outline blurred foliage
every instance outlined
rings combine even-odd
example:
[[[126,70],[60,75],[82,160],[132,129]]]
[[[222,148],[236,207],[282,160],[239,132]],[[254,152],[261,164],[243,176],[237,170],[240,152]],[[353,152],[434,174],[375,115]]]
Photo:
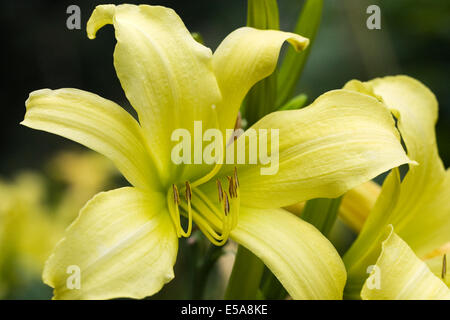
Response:
[[[306,93],[311,101],[325,91],[341,87],[351,78],[366,80],[373,77],[399,73],[407,74],[424,82],[436,94],[440,104],[440,119],[437,126],[438,142],[444,163],[448,166],[450,162],[450,95],[448,87],[450,60],[450,0],[325,0],[323,17],[314,46],[314,52],[310,57],[294,94]],[[82,30],[68,30],[65,25],[67,16],[66,8],[75,1],[23,0],[0,2],[0,19],[5,36],[0,54],[3,73],[8,76],[6,84],[0,88],[0,93],[4,100],[0,109],[0,132],[1,140],[0,174],[12,176],[15,171],[22,168],[40,168],[52,152],[65,147],[80,148],[76,144],[46,133],[41,133],[18,125],[23,118],[25,110],[24,103],[31,91],[42,88],[74,87],[90,91],[112,100],[130,109],[113,68],[112,54],[115,44],[112,27],[101,30],[95,42],[88,40],[84,28],[86,22],[95,5],[102,2],[89,0],[76,1],[82,12]],[[206,45],[214,49],[226,35],[235,29],[246,24],[247,2],[242,0],[213,1],[207,0],[184,1],[178,0],[125,1],[125,2],[158,4],[171,7],[178,12],[190,31],[200,33]],[[293,30],[304,0],[279,0],[280,30]],[[366,9],[369,4],[377,4],[381,7],[382,30],[367,30],[366,25]],[[107,3],[122,3],[115,0]]]

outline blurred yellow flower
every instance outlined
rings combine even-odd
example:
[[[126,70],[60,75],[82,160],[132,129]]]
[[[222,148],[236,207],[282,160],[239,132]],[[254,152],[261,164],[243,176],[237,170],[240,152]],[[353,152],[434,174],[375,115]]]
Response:
[[[13,290],[27,285],[27,283],[40,276],[45,262],[56,243],[62,236],[65,229],[78,213],[81,206],[96,193],[110,185],[116,171],[109,160],[95,153],[83,151],[84,152],[61,152],[49,161],[47,168],[49,175],[65,184],[60,196],[54,204],[50,203],[52,189],[48,187],[52,182],[45,176],[35,172],[27,171],[19,172],[11,182],[0,178],[0,298],[9,296]]]

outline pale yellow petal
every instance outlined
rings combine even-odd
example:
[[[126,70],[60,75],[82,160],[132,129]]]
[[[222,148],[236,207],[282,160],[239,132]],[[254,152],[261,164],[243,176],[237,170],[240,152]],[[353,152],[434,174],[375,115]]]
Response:
[[[257,82],[270,75],[275,69],[282,44],[287,41],[298,51],[305,49],[310,41],[306,38],[302,37],[297,34],[273,30],[260,30],[248,27],[243,27],[234,31],[225,38],[214,53],[213,62],[213,67],[223,98],[223,102],[218,105],[218,113],[222,129],[230,129],[234,128],[237,114],[243,99],[251,87]]]
[[[182,165],[178,166],[179,172],[174,168],[174,164],[171,160],[171,149],[177,143],[170,140],[174,129],[188,129],[193,138],[194,120],[202,121],[203,130],[216,126],[216,114],[213,106],[222,98],[211,66],[212,54],[210,49],[195,41],[177,14],[171,9],[159,6],[139,5],[116,5],[98,5],[88,22],[87,30],[90,38],[94,38],[97,30],[107,24],[113,24],[117,43],[114,54],[114,63],[119,79],[128,99],[136,110],[155,161],[166,181],[177,178],[183,174],[186,180],[211,169],[203,165],[192,165],[184,174]]]
[[[60,135],[84,145],[106,156],[111,159],[129,182],[134,185],[142,188],[157,187],[158,183],[152,162],[148,155],[147,148],[138,123],[126,111],[116,104],[97,95],[77,89],[61,89],[55,90],[43,89],[31,93],[29,98],[26,102],[27,111],[24,120],[21,124],[31,128],[41,130]]]
[[[367,279],[361,292],[361,298],[368,300],[425,300],[450,299],[450,289],[445,285],[443,281],[434,275],[423,261],[418,258],[405,241],[404,241],[391,228],[388,238],[382,244],[382,251],[368,279]]]
[[[238,225],[231,235],[233,239],[257,255],[276,276],[293,299],[341,299],[346,279],[346,272],[343,264],[338,254],[330,242],[315,228],[294,215],[282,209],[263,210],[259,209],[241,208]]]
[[[410,162],[402,147],[391,115],[381,103],[369,96],[345,90],[335,90],[322,95],[311,105],[301,110],[281,111],[270,114],[258,122],[237,139],[237,145],[245,139],[246,164],[237,164],[237,171],[239,175],[241,202],[245,207],[274,208],[291,205],[297,202],[315,198],[334,198],[388,170],[401,164]],[[260,129],[268,129],[268,151],[277,143],[277,138],[271,139],[274,129],[279,130],[279,147],[272,150],[272,160],[270,164],[261,164],[261,157],[258,165],[249,163],[248,153],[258,154],[251,146],[248,137],[254,132],[260,136]],[[223,166],[220,176],[231,175],[235,165],[229,164]],[[269,173],[263,171],[270,169]],[[210,189],[215,190],[213,185]],[[277,156],[279,163],[277,167]]]
[[[442,278],[442,279],[449,287],[450,285],[450,241],[439,248],[436,249],[431,252],[423,257],[421,257],[435,275]]]
[[[346,285],[345,294],[345,298],[359,299],[362,286],[367,277],[367,268],[375,263],[381,249],[381,243],[385,238],[384,232],[398,201],[400,192],[400,175],[399,171],[396,167],[386,178],[382,186],[382,191],[376,202],[374,207],[357,239],[346,253],[343,258],[349,277]]]
[[[370,82],[376,94],[382,97],[384,101],[398,119],[398,126],[406,146],[409,157],[418,162],[420,166],[411,166],[409,171],[401,185],[401,192],[395,215],[395,220],[391,221],[397,232],[411,247],[417,255],[421,256],[450,240],[450,203],[448,199],[450,195],[450,171],[445,171],[443,164],[439,156],[436,142],[435,129],[437,118],[437,100],[431,91],[417,80],[404,76],[398,76],[374,80]]]
[[[378,256],[380,245],[380,230],[389,224],[393,225],[398,235],[404,239],[416,254],[421,257],[438,247],[450,241],[450,203],[448,199],[450,192],[450,171],[446,171],[438,154],[434,127],[437,119],[437,100],[431,91],[417,80],[404,76],[396,76],[377,79],[364,83],[356,84],[355,80],[345,88],[357,88],[362,86],[364,90],[359,90],[376,96],[385,103],[398,120],[398,127],[406,146],[409,158],[418,162],[418,166],[410,166],[408,172],[402,182],[384,183],[380,198],[384,198],[385,205],[376,205],[365,224],[357,240],[346,254],[344,258],[349,274],[349,278],[346,290],[346,295],[355,296],[364,282],[364,274],[367,266],[374,263],[374,258]]]
[[[98,194],[82,209],[78,218],[66,231],[64,238],[60,241],[46,264],[43,275],[44,282],[55,289],[54,299],[106,299],[122,297],[143,298],[157,292],[174,277],[173,270],[178,248],[178,239],[167,209],[165,195],[149,191],[145,192],[129,187]],[[79,274],[79,290],[75,277]]]

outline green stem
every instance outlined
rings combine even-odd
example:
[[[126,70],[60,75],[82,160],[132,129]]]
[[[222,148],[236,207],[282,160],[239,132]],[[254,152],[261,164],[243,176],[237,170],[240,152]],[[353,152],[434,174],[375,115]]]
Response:
[[[203,298],[205,289],[208,279],[210,273],[213,267],[222,254],[223,252],[223,247],[216,246],[211,244],[204,257],[198,265],[197,264],[193,276],[192,294],[191,295],[193,300],[198,300]]]
[[[323,198],[317,199],[313,199],[306,202],[305,207],[300,217],[305,221],[313,225],[327,237],[337,218],[338,212],[342,197],[338,198],[332,199]]]
[[[263,295],[265,299],[272,300],[281,300],[285,299],[288,294],[282,285],[278,280],[267,267],[265,267],[262,281],[260,287]]]
[[[225,300],[248,300],[261,298],[258,292],[260,283],[264,269],[264,265],[262,261],[245,248],[239,245],[233,268],[225,295]]]
[[[323,7],[323,0],[307,0],[302,9],[295,28],[293,32],[310,39],[310,43],[307,49],[300,54],[290,47],[288,49],[281,65],[278,71],[276,105],[280,106],[286,103],[292,96],[295,91],[296,86],[302,73],[316,36],[320,23]]]

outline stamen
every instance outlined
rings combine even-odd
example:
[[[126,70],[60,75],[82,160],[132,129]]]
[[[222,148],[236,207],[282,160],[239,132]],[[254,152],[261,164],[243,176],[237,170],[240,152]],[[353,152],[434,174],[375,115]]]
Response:
[[[175,205],[179,205],[180,203],[180,199],[178,190],[175,184],[172,185],[173,192],[173,196]]]
[[[231,232],[236,225],[239,212],[239,199],[233,198],[226,192],[224,192],[219,181],[217,184],[218,186],[218,190],[221,191],[223,210],[219,211],[217,204],[212,203],[208,197],[198,188],[193,188],[192,191],[198,201],[194,202],[192,207],[193,219],[198,227],[214,245],[221,246],[225,244],[228,239]],[[187,211],[187,206],[184,202],[180,204],[184,210]]]
[[[191,190],[188,182],[186,182],[186,198],[188,206],[188,228],[186,232],[181,225],[179,206],[181,204],[181,200],[179,194],[177,186],[174,183],[172,186],[173,200],[173,204],[168,203],[170,215],[174,224],[176,231],[178,237],[189,237],[192,231],[192,223],[191,200],[192,195]],[[169,200],[169,193],[168,195],[168,202]]]
[[[190,201],[192,197],[192,191],[190,185],[188,181],[185,182],[186,190],[185,197],[188,202],[190,202]]]
[[[205,229],[205,225],[206,226],[210,229],[209,225],[207,224],[201,224],[197,223],[197,224],[199,228],[208,239],[210,242],[217,246],[223,246],[226,242],[229,239],[225,238],[219,241],[217,240],[208,232],[210,230]],[[215,233],[214,230],[213,232]]]
[[[190,185],[188,181],[186,181],[185,184],[186,188],[185,192],[185,196],[188,206],[188,229],[185,233],[181,227],[181,234],[186,238],[190,236],[192,231],[192,205],[191,207],[192,191]]]
[[[446,254],[444,254],[443,258],[442,271],[441,278],[444,279],[446,278],[447,268]]]
[[[239,183],[236,166],[232,175],[227,177],[228,183],[228,191],[224,190],[219,179],[216,180],[218,195],[218,199],[222,206],[222,210],[196,186],[210,180],[221,166],[216,166],[210,173],[191,184],[186,181],[184,190],[186,202],[181,201],[176,185],[172,185],[173,197],[173,203],[176,205],[171,204],[171,215],[174,221],[178,236],[182,236],[187,237],[191,234],[193,221],[195,221],[197,226],[214,245],[221,246],[226,243],[232,230],[237,226],[240,206],[239,187]],[[179,205],[183,210],[183,214],[187,213],[188,221],[188,230],[186,231],[181,227]],[[196,200],[192,202],[193,195]]]
[[[225,191],[224,196],[224,200],[223,204],[225,216],[227,216],[230,210],[230,207],[227,193]]]
[[[232,216],[231,223],[231,229],[234,229],[236,226],[238,222],[239,213],[240,207],[240,199],[237,194],[236,194],[235,198],[231,200],[231,207],[232,213],[229,215]]]
[[[222,202],[223,198],[223,189],[221,183],[219,179],[217,179],[216,184],[217,182],[218,194],[218,198],[220,203]]]
[[[229,193],[231,198],[232,198],[236,197],[235,192],[234,182],[232,178],[228,176],[227,177],[229,185]]]
[[[238,110],[238,113],[235,124],[234,130],[242,129],[242,117],[240,112]],[[236,137],[233,139],[235,140],[238,138]]]
[[[232,183],[234,199],[232,201],[231,206],[233,211],[232,216],[232,222],[231,229],[235,228],[238,222],[239,213],[240,209],[239,185],[239,183],[236,165],[234,168]],[[230,186],[231,188],[231,183]]]
[[[215,224],[221,222],[218,220],[211,225],[211,222],[204,217],[200,214],[194,209],[192,209],[193,214],[193,218],[195,219],[196,224],[199,228],[212,243],[217,246],[221,246],[225,244],[228,239],[229,231],[225,232],[226,226],[223,222],[222,228],[224,231],[220,235],[214,230],[212,226],[218,229],[218,225]],[[196,206],[199,206],[199,212],[207,212],[212,210],[205,203],[201,202],[197,202]],[[186,210],[185,206],[182,202],[181,206]],[[194,189],[194,192],[199,190],[198,189]],[[222,215],[223,218],[223,212]]]

